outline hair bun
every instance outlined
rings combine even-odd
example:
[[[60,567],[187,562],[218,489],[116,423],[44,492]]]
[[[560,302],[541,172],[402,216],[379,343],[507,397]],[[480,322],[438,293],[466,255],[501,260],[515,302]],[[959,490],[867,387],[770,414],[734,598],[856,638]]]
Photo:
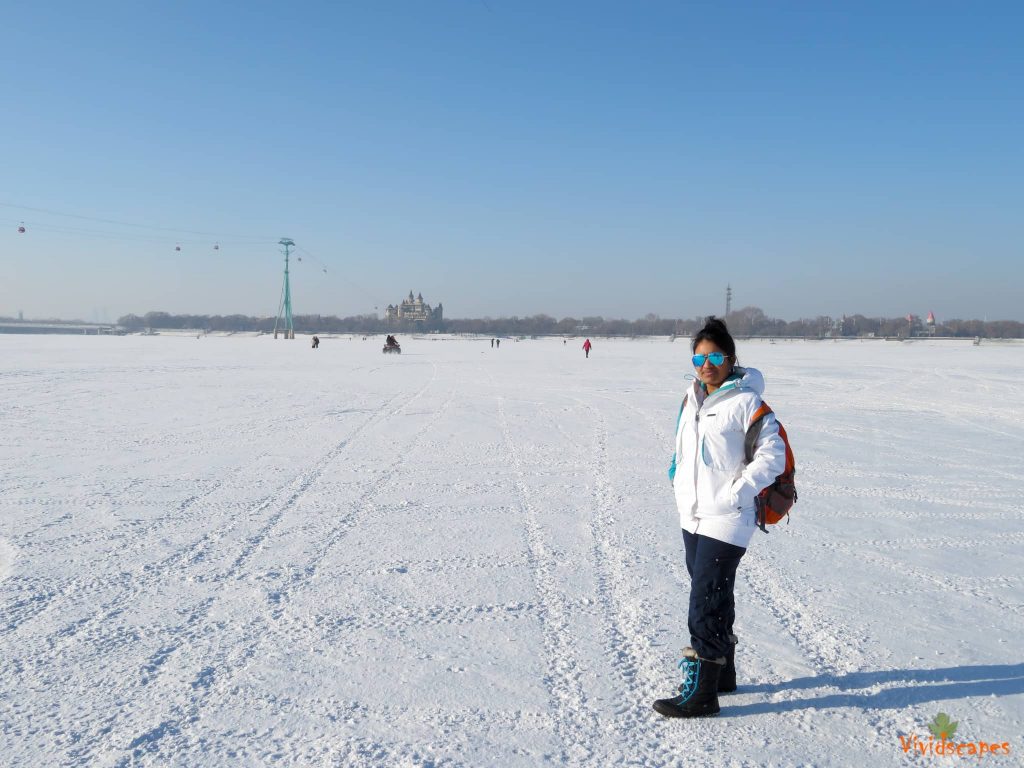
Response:
[[[726,353],[735,358],[735,342],[728,330],[725,321],[713,315],[706,317],[704,327],[697,332],[693,338],[691,348],[695,349],[698,343],[703,340],[711,341]]]

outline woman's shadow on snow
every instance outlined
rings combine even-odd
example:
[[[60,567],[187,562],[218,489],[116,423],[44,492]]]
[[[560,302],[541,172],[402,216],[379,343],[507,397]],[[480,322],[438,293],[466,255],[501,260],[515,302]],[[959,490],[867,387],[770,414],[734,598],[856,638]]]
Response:
[[[737,694],[760,693],[764,694],[831,687],[844,692],[777,702],[761,702],[730,707],[727,697],[720,697],[724,714],[736,716],[787,712],[806,709],[824,709],[842,707],[894,709],[935,701],[988,696],[1005,696],[1024,693],[1024,663],[1000,665],[985,665],[916,670],[891,670],[797,678],[785,683],[740,686]],[[878,687],[885,686],[883,690],[866,690]]]

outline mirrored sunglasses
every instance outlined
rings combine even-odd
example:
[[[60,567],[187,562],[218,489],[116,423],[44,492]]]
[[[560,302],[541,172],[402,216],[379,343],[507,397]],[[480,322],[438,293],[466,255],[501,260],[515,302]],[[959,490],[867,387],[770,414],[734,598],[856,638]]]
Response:
[[[692,356],[692,361],[695,368],[699,368],[703,366],[706,361],[710,362],[715,367],[722,365],[728,356],[720,352],[714,352],[709,354],[696,354]]]

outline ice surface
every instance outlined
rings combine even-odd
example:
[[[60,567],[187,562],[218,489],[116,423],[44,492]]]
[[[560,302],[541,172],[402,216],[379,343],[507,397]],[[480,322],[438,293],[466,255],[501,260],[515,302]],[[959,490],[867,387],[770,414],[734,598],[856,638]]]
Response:
[[[740,359],[766,373],[768,399],[786,425],[797,455],[800,497],[791,522],[756,538],[741,565],[738,588],[739,692],[722,699],[722,716],[703,722],[663,721],[649,706],[677,686],[675,662],[686,637],[687,588],[678,523],[666,472],[689,353],[684,340],[598,340],[588,361],[575,340],[508,340],[497,350],[485,340],[402,337],[402,356],[382,356],[379,339],[322,338],[321,348],[263,337],[0,337],[0,763],[13,766],[458,765],[903,765],[900,735],[928,738],[927,724],[941,710],[959,722],[958,741],[1010,741],[1014,754],[984,764],[1016,764],[1024,711],[1024,505],[1024,345],[945,342],[740,342]]]

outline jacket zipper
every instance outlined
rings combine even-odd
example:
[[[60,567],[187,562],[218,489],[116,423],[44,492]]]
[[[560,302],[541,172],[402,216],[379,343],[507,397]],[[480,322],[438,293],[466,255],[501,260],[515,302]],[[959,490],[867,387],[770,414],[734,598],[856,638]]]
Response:
[[[695,449],[693,465],[694,506],[699,508],[698,499],[698,479],[701,448],[700,425],[700,407],[698,407],[695,416]],[[700,519],[695,517],[696,521],[695,533],[699,531]]]
[[[706,396],[704,400],[696,410],[694,423],[695,425],[695,440],[696,438],[693,479],[694,483],[694,503],[697,504],[698,484],[698,480],[699,468],[703,461],[702,439],[700,433],[700,412],[718,392]],[[695,533],[699,532],[701,519],[696,517],[696,521]],[[731,388],[726,392],[731,391],[736,388]]]

